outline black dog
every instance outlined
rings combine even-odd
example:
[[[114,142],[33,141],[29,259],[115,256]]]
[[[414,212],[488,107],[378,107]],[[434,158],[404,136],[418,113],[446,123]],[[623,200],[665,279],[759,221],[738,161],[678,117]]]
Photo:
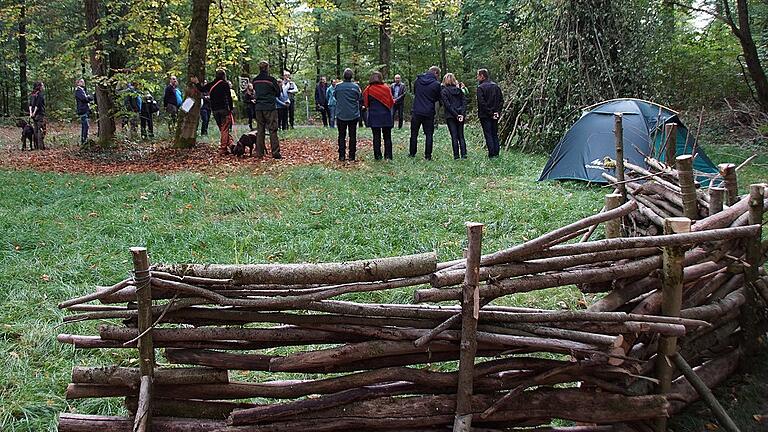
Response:
[[[238,141],[231,149],[231,153],[236,156],[243,156],[245,152],[245,147],[249,148],[250,152],[250,156],[253,156],[253,149],[256,142],[256,136],[253,134],[247,133],[242,135]]]
[[[22,129],[21,141],[22,143],[22,151],[26,149],[26,144],[29,140],[29,149],[32,150],[35,148],[34,134],[34,130],[33,126],[23,119],[19,119],[16,124],[16,125]]]

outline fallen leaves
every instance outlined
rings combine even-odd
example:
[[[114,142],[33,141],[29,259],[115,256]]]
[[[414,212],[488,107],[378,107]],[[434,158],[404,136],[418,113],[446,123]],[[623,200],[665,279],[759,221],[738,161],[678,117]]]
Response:
[[[115,175],[146,172],[167,173],[185,171],[212,173],[224,173],[243,168],[262,173],[290,166],[314,164],[336,164],[337,150],[336,144],[333,140],[323,139],[289,139],[280,141],[282,160],[277,161],[268,156],[262,159],[252,157],[218,156],[217,145],[202,143],[191,149],[180,149],[170,148],[170,142],[138,143],[123,143],[113,148],[95,151],[83,150],[76,146],[55,146],[43,151],[21,151],[14,144],[3,149],[4,157],[0,158],[0,167],[6,169],[30,169],[43,172],[72,173],[95,175]],[[142,192],[138,198],[149,201],[151,193]],[[370,146],[370,142],[361,141],[357,144],[361,148]],[[340,170],[351,166],[339,165]],[[233,184],[232,189],[240,187]]]

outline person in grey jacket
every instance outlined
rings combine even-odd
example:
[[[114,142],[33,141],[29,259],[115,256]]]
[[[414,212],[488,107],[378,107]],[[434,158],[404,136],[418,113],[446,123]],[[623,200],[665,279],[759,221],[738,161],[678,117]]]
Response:
[[[343,74],[343,82],[336,85],[335,90],[333,94],[336,100],[336,122],[338,130],[338,141],[339,161],[347,160],[346,153],[346,139],[347,131],[349,131],[349,155],[348,160],[354,161],[356,157],[356,138],[357,126],[360,116],[360,107],[362,91],[358,85],[352,82],[353,74],[352,69],[346,68]]]

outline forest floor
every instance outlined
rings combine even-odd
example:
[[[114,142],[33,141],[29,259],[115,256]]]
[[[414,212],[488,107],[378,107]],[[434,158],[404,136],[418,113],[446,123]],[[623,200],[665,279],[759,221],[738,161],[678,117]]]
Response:
[[[131,267],[129,246],[146,245],[154,262],[302,262],[335,261],[436,251],[441,260],[460,256],[465,239],[464,220],[485,222],[484,250],[495,250],[524,241],[600,210],[604,188],[573,182],[535,182],[547,157],[510,151],[495,160],[486,159],[478,128],[468,127],[469,160],[452,160],[447,130],[441,125],[435,137],[435,161],[424,161],[422,138],[419,158],[406,158],[408,130],[394,130],[395,160],[387,164],[373,160],[368,129],[360,131],[359,162],[336,163],[335,130],[301,127],[283,134],[283,160],[217,157],[214,145],[206,144],[191,150],[175,150],[153,143],[127,143],[100,153],[79,149],[77,125],[54,125],[50,128],[47,151],[20,152],[19,129],[0,128],[0,324],[0,431],[54,431],[57,412],[74,411],[104,414],[124,412],[119,399],[68,401],[63,398],[72,365],[137,364],[128,350],[76,351],[55,341],[57,332],[91,334],[95,329],[81,323],[59,328],[63,314],[55,307],[59,301],[92,291],[95,285],[108,285],[123,278]],[[717,392],[744,431],[766,430],[768,355],[747,365],[747,371],[720,387]],[[594,299],[573,289],[526,293],[508,298],[512,305],[572,309],[582,308]],[[705,147],[714,161],[739,163],[760,147],[727,141],[727,130],[720,140]],[[699,432],[715,425],[706,408],[696,405],[672,422],[675,432]],[[768,155],[764,152],[740,173],[743,185],[767,179]],[[395,290],[385,294],[362,294],[348,299],[377,302],[411,302],[411,291]],[[715,129],[708,136],[721,137]]]

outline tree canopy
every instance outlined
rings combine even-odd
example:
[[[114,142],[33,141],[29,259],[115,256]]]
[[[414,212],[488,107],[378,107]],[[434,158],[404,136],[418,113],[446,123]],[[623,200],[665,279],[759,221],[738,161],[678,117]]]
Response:
[[[630,0],[622,3],[605,0],[265,0],[124,0],[3,0],[0,4],[0,56],[0,113],[8,116],[22,112],[32,81],[46,81],[51,114],[60,118],[74,118],[73,83],[78,76],[101,86],[113,96],[126,82],[135,81],[158,97],[170,74],[187,83],[191,23],[195,3],[209,3],[205,69],[210,76],[218,68],[226,69],[230,77],[254,75],[255,63],[262,58],[271,62],[273,75],[288,69],[301,86],[305,80],[310,87],[319,76],[338,77],[343,69],[350,66],[364,80],[372,70],[382,70],[388,79],[400,73],[407,84],[432,64],[472,85],[477,68],[488,68],[508,95],[502,130],[509,144],[529,149],[550,147],[578,114],[578,108],[611,97],[641,97],[683,108],[718,105],[726,98],[768,104],[761,59],[764,55],[768,12],[764,2],[709,0],[702,2],[662,0]],[[89,27],[85,8],[89,2],[98,14],[94,27]],[[94,68],[94,60],[104,61],[103,74]]]

